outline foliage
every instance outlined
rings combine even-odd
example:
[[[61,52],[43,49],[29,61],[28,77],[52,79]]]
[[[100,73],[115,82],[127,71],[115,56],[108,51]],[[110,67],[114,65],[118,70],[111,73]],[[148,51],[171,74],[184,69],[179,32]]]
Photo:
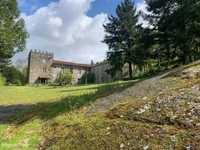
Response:
[[[87,72],[81,77],[80,82],[82,84],[94,84],[95,82],[95,74],[91,72]]]
[[[3,67],[7,64],[8,64],[11,57],[17,52],[24,50],[27,36],[27,33],[25,29],[24,20],[20,17],[20,13],[18,9],[17,2],[17,0],[1,0],[0,3],[0,71],[2,71]]]
[[[109,21],[106,25],[104,25],[105,30],[107,33],[105,37],[104,41],[109,47],[109,51],[107,54],[108,61],[109,61],[112,67],[110,71],[112,76],[114,76],[115,75],[117,71],[122,71],[124,64],[128,63],[129,65],[129,77],[132,78],[132,64],[137,62],[135,60],[136,56],[137,58],[136,54],[138,50],[137,47],[137,38],[138,34],[137,30],[138,15],[136,11],[136,8],[131,0],[125,0],[117,7],[116,12],[117,16],[112,16],[108,17]]]
[[[0,86],[1,86],[5,85],[6,81],[5,77],[1,74],[0,75]]]
[[[71,70],[69,70],[65,69],[67,70],[62,70],[58,75],[56,81],[55,79],[55,83],[57,83],[62,86],[63,85],[67,85],[72,84],[73,80],[73,74],[69,71]]]
[[[200,15],[199,8],[200,10],[200,1],[198,0],[169,0],[168,1],[158,0],[153,1],[151,0],[145,0],[148,6],[148,10],[152,13],[147,18],[150,22],[152,26],[152,31],[154,35],[154,40],[157,47],[156,52],[160,54],[158,59],[166,60],[170,61],[178,58],[182,63],[188,63],[195,60],[200,58],[198,53],[200,53],[199,49],[200,43]]]
[[[148,13],[141,12],[139,13],[135,12],[135,7],[131,0],[125,0],[116,8],[116,16],[109,16],[109,21],[104,27],[107,34],[106,35],[104,41],[108,46],[109,50],[107,54],[107,58],[111,66],[112,66],[109,72],[113,77],[117,71],[121,71],[125,64],[128,63],[129,65],[129,77],[132,78],[132,69],[135,66],[141,70],[142,73],[145,69],[147,74],[149,70],[154,70],[157,72],[164,69],[168,69],[181,64],[184,64],[200,59],[200,0],[182,0],[184,1],[176,0],[145,0],[147,7]],[[138,24],[138,17],[142,17],[149,23],[145,26]],[[152,60],[154,60],[153,68],[148,68]]]
[[[26,75],[13,66],[8,66],[4,68],[2,72],[3,75],[6,79],[7,84],[23,85],[26,83]]]

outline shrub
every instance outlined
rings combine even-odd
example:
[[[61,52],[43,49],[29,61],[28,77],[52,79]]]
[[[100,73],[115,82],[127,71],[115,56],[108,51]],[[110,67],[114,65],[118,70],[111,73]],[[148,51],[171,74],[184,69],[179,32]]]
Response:
[[[87,73],[85,73],[82,77],[80,81],[81,84],[86,84],[84,83],[91,84],[95,83],[95,74],[91,72]]]
[[[5,77],[1,74],[0,75],[0,86],[1,86],[5,85],[6,81]]]
[[[55,79],[55,83],[56,83],[62,86],[63,85],[67,85],[72,84],[72,82],[74,78],[73,79],[73,74],[68,70],[65,70],[61,71],[58,75],[56,81]]]
[[[23,85],[26,83],[26,78],[24,74],[13,66],[9,66],[9,67],[4,68],[2,72],[2,74],[6,79],[7,84]]]

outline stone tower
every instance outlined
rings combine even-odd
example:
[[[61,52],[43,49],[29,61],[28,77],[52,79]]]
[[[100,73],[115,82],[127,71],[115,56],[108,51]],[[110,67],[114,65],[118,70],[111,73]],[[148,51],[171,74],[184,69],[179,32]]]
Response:
[[[53,55],[52,53],[44,52],[32,51],[29,53],[28,64],[28,78],[29,84],[40,83],[47,83],[52,77],[51,72],[52,74],[51,66],[53,62]]]

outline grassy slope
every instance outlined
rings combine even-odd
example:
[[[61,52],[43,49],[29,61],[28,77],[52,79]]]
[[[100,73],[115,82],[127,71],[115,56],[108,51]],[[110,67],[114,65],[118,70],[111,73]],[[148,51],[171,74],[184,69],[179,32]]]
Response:
[[[82,95],[95,93],[99,88],[105,88],[109,86],[109,85],[104,84],[100,84],[100,85],[78,86],[62,87],[56,87],[40,86],[36,87],[26,86],[25,87],[21,86],[4,86],[0,87],[0,104],[3,105],[23,104],[35,104],[41,102],[47,102],[56,101],[63,98],[71,96],[80,96]],[[115,83],[113,84],[117,84],[119,83]]]
[[[88,114],[86,104],[95,100],[100,97],[105,96],[121,87],[128,86],[123,84],[117,84],[103,85],[95,91],[81,96],[74,96],[50,103],[37,104],[28,112],[19,115],[11,120],[14,125],[0,125],[0,149],[26,149],[30,149],[41,148],[39,149],[93,150],[99,149],[101,150],[122,149],[141,150],[145,149],[160,150],[176,149],[179,150],[192,148],[193,149],[200,149],[200,79],[198,78],[183,79],[179,76],[169,76],[160,80],[162,85],[163,91],[158,93],[154,96],[151,95],[152,88],[150,87],[145,97],[128,97],[124,99],[124,103],[118,105],[104,113],[100,113]],[[196,69],[200,66],[195,66]],[[99,86],[93,85],[97,88]],[[91,87],[86,90],[89,91]]]
[[[8,117],[4,118],[3,123],[0,123],[0,150],[8,150],[12,149],[21,150],[37,149],[43,138],[43,127],[45,127],[46,123],[58,117],[66,114],[70,114],[77,109],[94,101],[98,98],[105,96],[114,92],[122,89],[133,84],[132,82],[118,82],[114,83],[106,84],[83,86],[65,87],[62,88],[58,87],[15,87],[11,86],[7,87],[0,87],[0,107],[16,107],[20,104],[28,108],[29,109],[17,111],[15,115]]]
[[[94,114],[88,118],[83,114],[84,110],[80,111],[82,113],[76,112],[60,116],[55,118],[46,124],[43,132],[45,139],[42,143],[41,149],[65,149],[69,150],[74,149],[88,150],[89,149],[94,150],[98,149],[102,150],[119,149],[143,150],[144,149],[161,150],[178,149],[176,150],[191,149],[200,149],[200,91],[199,93],[200,82],[199,78],[182,79],[181,77],[174,74],[176,76],[169,76],[160,80],[165,89],[154,96],[149,96],[154,89],[148,89],[148,94],[144,98],[128,97],[128,99],[124,99],[125,102],[109,110],[105,113]],[[200,66],[194,66],[198,68],[200,67]]]
[[[170,87],[167,93],[160,93],[155,97],[150,99],[146,98],[138,100],[133,98],[125,103],[113,108],[104,114],[94,114],[90,117],[86,117],[81,113],[73,113],[69,115],[65,115],[55,118],[46,124],[43,133],[46,139],[42,144],[42,149],[65,149],[69,150],[74,149],[88,150],[89,149],[94,150],[98,149],[102,150],[119,149],[125,149],[142,150],[146,148],[154,150],[162,150],[176,149],[180,150],[188,148],[196,149],[200,149],[200,126],[199,105],[200,99],[196,99],[196,95],[189,95],[193,86],[194,85],[199,84],[199,80],[187,81],[171,77],[162,81],[167,85],[170,84]],[[185,94],[180,95],[181,91],[185,93]],[[182,83],[180,84],[172,84],[174,83]],[[169,82],[173,80],[173,83]]]

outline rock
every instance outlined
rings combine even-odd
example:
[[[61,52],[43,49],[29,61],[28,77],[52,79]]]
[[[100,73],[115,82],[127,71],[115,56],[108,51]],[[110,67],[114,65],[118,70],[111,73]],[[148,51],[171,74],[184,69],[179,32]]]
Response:
[[[148,97],[144,97],[141,99],[146,100],[148,99]]]
[[[108,130],[110,130],[110,127],[105,128]]]
[[[200,77],[200,68],[199,67],[197,68],[193,68],[187,69],[183,71],[181,77],[184,79],[195,79]]]
[[[173,135],[172,137],[171,135],[171,140],[172,142],[176,142],[176,140],[177,140],[175,135]]]
[[[185,147],[186,149],[187,150],[193,150],[192,146],[190,145],[189,145]]]
[[[120,149],[123,149],[125,146],[122,142],[120,145]]]
[[[145,106],[144,104],[144,107],[139,109],[136,113],[138,114],[142,114],[143,113],[151,108],[151,105],[150,104],[146,104]]]
[[[149,146],[147,145],[143,147],[143,150],[148,150],[149,148]]]

